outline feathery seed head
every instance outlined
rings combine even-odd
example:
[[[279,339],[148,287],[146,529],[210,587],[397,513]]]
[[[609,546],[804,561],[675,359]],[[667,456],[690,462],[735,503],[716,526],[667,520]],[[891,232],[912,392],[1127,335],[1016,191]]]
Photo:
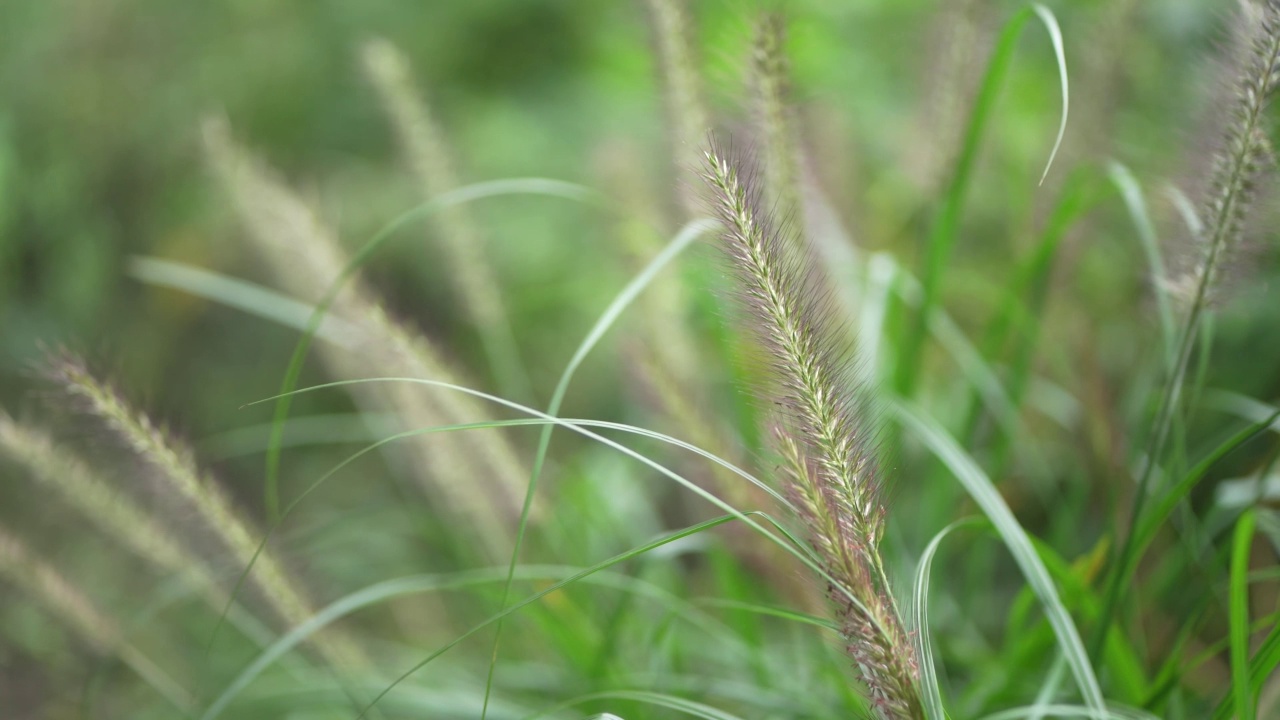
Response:
[[[1231,255],[1240,246],[1248,216],[1263,175],[1275,163],[1266,114],[1280,84],[1280,3],[1273,0],[1243,5],[1237,48],[1239,71],[1235,83],[1229,116],[1213,157],[1213,164],[1204,193],[1201,212],[1202,230],[1196,238],[1198,256],[1189,278],[1175,278],[1170,285],[1190,289],[1184,293],[1193,305],[1206,302],[1215,291],[1221,267],[1230,262]]]
[[[886,719],[922,718],[915,655],[891,595],[878,548],[885,531],[879,472],[867,439],[866,407],[851,389],[852,380],[843,369],[829,303],[814,288],[813,271],[804,254],[790,251],[796,239],[763,208],[751,161],[726,152],[715,142],[707,154],[704,176],[711,191],[711,205],[722,226],[721,243],[739,281],[746,323],[765,350],[775,386],[770,393],[777,409],[772,436],[783,463],[779,472],[828,574],[840,584],[827,589],[840,618],[850,654],[868,688],[870,698],[879,716]]]

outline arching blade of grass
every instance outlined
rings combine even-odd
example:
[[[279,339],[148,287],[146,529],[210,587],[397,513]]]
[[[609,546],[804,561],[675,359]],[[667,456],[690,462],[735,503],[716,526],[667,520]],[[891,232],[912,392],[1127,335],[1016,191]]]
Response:
[[[705,704],[666,694],[648,691],[632,690],[621,690],[587,694],[571,699],[528,717],[524,720],[537,720],[581,704],[602,700],[621,700],[637,702],[665,708],[705,720],[744,720],[738,716]]]
[[[938,423],[904,401],[896,401],[888,406],[903,425],[911,428],[953,473],[990,520],[1041,603],[1087,707],[1099,717],[1105,717],[1106,707],[1100,687],[1074,622],[1065,607],[1047,569],[1026,533],[988,477],[976,463]]]
[[[310,620],[294,628],[266,649],[229,684],[200,716],[201,720],[214,720],[259,675],[280,657],[319,630],[356,610],[406,595],[467,585],[480,581],[474,573],[469,576],[417,576],[379,583],[343,597],[316,613]],[[667,544],[729,522],[735,516],[723,516],[685,528],[581,570],[516,603],[468,631],[432,655],[433,659],[485,627],[553,592],[608,568]],[[390,688],[378,694],[361,715],[365,714]],[[423,666],[425,662],[414,668],[412,672]]]
[[[713,220],[699,219],[686,224],[671,242],[632,279],[608,306],[580,344],[563,371],[548,405],[547,416],[553,417],[557,415],[574,374],[586,357],[622,313],[653,280],[664,267],[700,236],[715,229],[716,224]],[[514,570],[521,552],[529,515],[541,472],[545,462],[554,425],[547,425],[540,436],[520,516],[509,566]],[[503,623],[499,620],[495,630],[494,641],[486,683],[486,705],[496,667]],[[505,608],[509,592],[509,585],[504,589],[499,607]],[[484,720],[484,708],[480,720]]]
[[[294,395],[319,389],[371,382],[401,382],[447,388],[487,399],[538,417],[526,419],[482,422],[414,429],[391,435],[367,446],[344,459],[299,493],[282,512],[280,518],[270,525],[246,567],[242,569],[218,624],[211,635],[210,647],[231,605],[236,599],[255,563],[276,531],[299,504],[340,471],[361,457],[386,445],[403,439],[434,433],[505,427],[553,424],[564,427],[621,452],[644,463],[693,490],[722,509],[733,510],[718,499],[639,453],[616,442],[585,429],[592,426],[635,434],[683,448],[714,462],[760,488],[785,507],[791,508],[790,503],[775,490],[745,471],[704,450],[663,434],[622,424],[602,421],[562,419],[544,415],[535,410],[479,392],[447,383],[409,378],[380,378],[337,382],[294,391]],[[812,566],[812,559],[798,554],[795,548],[808,549],[806,545],[780,527],[790,546],[753,523],[749,524]],[[268,402],[276,398],[268,398],[258,402]]]
[[[413,430],[382,440],[379,444],[426,432],[459,430],[520,424],[548,423],[565,428],[620,452],[642,463],[676,482],[724,512],[735,514],[736,510],[703,488],[640,453],[578,425],[579,421],[558,418],[487,393],[446,382],[414,378],[370,378],[333,382],[294,390],[291,394],[296,395],[354,384],[376,382],[397,382],[446,389],[467,394],[533,416],[533,420],[509,420]],[[760,487],[793,513],[795,508],[774,490],[749,474],[707,452],[659,433],[621,424],[590,420],[583,420],[582,425],[595,425],[639,434],[666,442],[701,454]],[[798,559],[827,582],[840,584],[818,566],[814,553],[807,545],[767,516],[769,523],[786,537],[786,543],[756,523],[745,516],[738,518]],[[346,459],[339,467],[376,448],[377,443]],[[300,498],[314,490],[326,478],[333,474],[336,468],[301,494]],[[247,404],[253,405],[271,402],[278,399],[274,396]],[[856,598],[849,597],[850,602],[856,602]],[[290,508],[298,504],[296,498]]]
[[[486,198],[517,194],[543,195],[586,202],[597,198],[591,189],[567,182],[538,178],[523,178],[492,181],[465,186],[418,205],[404,213],[386,225],[355,253],[315,308],[296,346],[281,386],[282,392],[275,409],[271,442],[267,453],[264,483],[264,500],[269,519],[275,520],[279,515],[278,480],[283,422],[289,411],[290,399],[287,392],[295,388],[312,338],[317,332],[329,309],[348,280],[388,241],[405,227],[443,209]]]
[[[918,562],[910,605],[911,620],[915,630],[913,638],[920,663],[920,686],[924,710],[929,720],[946,720],[947,716],[943,705],[934,662],[928,620],[928,595],[932,562],[943,540],[952,532],[962,526],[973,523],[973,519],[964,519],[951,524],[937,533],[926,547]]]
[[[1050,35],[1059,69],[1063,103],[1057,137],[1041,178],[1042,182],[1054,160],[1063,138],[1068,114],[1069,95],[1065,56],[1060,30],[1053,12],[1039,3],[1019,9],[1004,26],[985,74],[965,133],[955,171],[941,202],[941,207],[927,242],[922,280],[923,300],[914,322],[907,325],[894,383],[897,393],[904,397],[912,397],[917,382],[929,314],[939,300],[942,278],[959,230],[961,212],[971,185],[980,145],[1010,67],[1016,44],[1026,23],[1034,17],[1039,19]]]
[[[573,583],[598,571],[617,564],[682,538],[690,536],[736,519],[743,519],[748,515],[757,513],[734,513],[736,515],[724,516],[703,522],[615,556],[603,562],[582,571],[572,577],[554,584],[508,607],[446,644],[404,673],[390,684],[369,703],[359,717],[364,717],[384,696],[409,677],[472,635],[552,592]]]
[[[822,568],[811,548],[766,514],[758,512],[742,513],[698,485],[645,456],[597,434],[566,421],[487,393],[445,382],[412,378],[371,378],[373,379],[343,381],[324,384],[292,391],[294,395],[363,382],[401,382],[443,388],[471,395],[533,416],[542,420],[573,430],[579,434],[616,449],[652,468],[743,523],[798,560],[819,578],[827,583],[846,600],[857,607],[861,606],[855,594]],[[771,525],[781,538],[749,516],[759,516]],[[272,402],[278,398],[270,397],[249,404]]]

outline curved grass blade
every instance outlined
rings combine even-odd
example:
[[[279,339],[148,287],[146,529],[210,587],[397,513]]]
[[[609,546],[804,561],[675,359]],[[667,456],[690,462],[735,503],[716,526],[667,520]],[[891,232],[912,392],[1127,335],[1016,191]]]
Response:
[[[554,418],[542,415],[535,410],[451,384],[410,378],[379,378],[336,382],[320,386],[294,391],[294,394],[325,388],[369,382],[394,381],[438,386],[464,392],[495,401],[515,409],[541,417],[499,421],[491,421],[414,429],[394,434],[372,443],[342,460],[296,496],[282,512],[280,518],[270,525],[246,567],[242,570],[228,602],[228,611],[260,555],[273,535],[299,504],[340,471],[361,457],[395,441],[427,434],[489,428],[540,425],[559,425],[619,451],[652,467],[691,488],[695,486],[633,450],[585,429],[590,426],[630,433],[667,443],[687,450],[712,461],[752,483],[788,509],[794,510],[789,502],[775,490],[749,473],[707,451],[661,433],[614,422]],[[778,527],[793,548],[808,548],[800,540],[782,528]],[[733,510],[703,491],[703,496],[724,509]],[[786,543],[765,532],[777,544],[788,547]],[[220,622],[209,642],[210,648],[220,626]],[[268,398],[258,402],[268,402],[276,398]],[[812,559],[801,557],[802,561]]]
[[[582,571],[569,578],[551,585],[546,588],[511,605],[477,625],[443,646],[397,678],[372,700],[356,720],[362,718],[388,693],[409,677],[469,637],[546,595],[594,573],[650,551],[674,541],[696,534],[745,516],[739,513],[734,515],[721,516],[664,536],[659,539],[615,556]]]
[[[334,382],[291,391],[294,395],[363,382],[402,382],[443,388],[467,394],[532,415],[537,418],[573,430],[579,434],[618,450],[674,481],[718,508],[730,514],[801,562],[804,566],[833,587],[844,599],[858,607],[860,603],[856,595],[822,568],[812,549],[767,514],[758,512],[742,513],[698,485],[645,456],[598,434],[538,411],[484,392],[440,381],[411,378],[372,378],[368,379]],[[760,516],[784,537],[785,541],[751,518],[752,514]],[[275,401],[277,397],[268,397],[249,405]]]
[[[1064,139],[1069,111],[1069,89],[1063,38],[1056,17],[1050,9],[1042,4],[1036,3],[1031,6],[1048,33],[1052,44],[1058,69],[1062,100],[1062,110],[1058,129],[1054,144],[1040,180],[1041,185],[1046,179]]]
[[[543,422],[563,427],[633,458],[671,479],[721,510],[732,514],[798,559],[827,582],[833,583],[844,592],[839,583],[821,569],[812,550],[795,536],[766,515],[764,516],[789,542],[784,542],[703,488],[649,458],[606,437],[577,426],[578,422],[555,417],[493,395],[447,382],[414,378],[368,378],[327,383],[294,390],[291,394],[296,395],[355,384],[373,382],[399,382],[441,388],[463,393],[533,416],[534,420],[495,421],[410,431],[380,441],[384,443],[398,438],[425,432],[499,426],[503,424],[529,424]],[[591,424],[618,430],[627,430],[659,440],[666,436],[625,425],[600,421],[582,421],[582,424]],[[757,479],[742,471],[734,471],[764,489],[794,512],[792,505]],[[728,469],[735,470],[733,465],[683,442],[672,439],[670,443],[698,452],[707,458],[716,460]],[[273,401],[278,399],[274,396],[246,404],[250,406]],[[858,601],[848,593],[847,598],[852,602]],[[376,446],[371,446],[361,452],[370,452]],[[354,455],[343,463],[348,463],[355,459]],[[306,492],[316,489],[315,483]]]
[[[128,259],[127,273],[142,283],[176,290],[246,312],[294,329],[305,330],[316,307],[311,304],[247,281],[187,264],[154,257],[135,256]],[[354,329],[349,323],[331,316],[325,318],[316,331],[316,337],[347,347],[351,345],[349,338],[355,335]]]
[[[383,227],[352,257],[312,312],[291,357],[273,413],[271,433],[266,454],[264,480],[264,502],[269,522],[276,523],[280,520],[278,480],[284,428],[291,402],[290,391],[296,387],[311,341],[322,325],[329,309],[344,286],[375,252],[400,231],[414,222],[447,208],[481,199],[516,194],[544,195],[586,202],[598,197],[590,188],[566,182],[541,178],[520,178],[491,181],[467,185],[417,205],[402,214]],[[207,648],[211,648],[223,624],[224,612],[211,633]],[[231,594],[231,601],[236,598],[246,575],[242,574]]]
[[[267,454],[264,487],[264,500],[269,518],[273,520],[279,516],[278,478],[281,449],[282,422],[287,417],[290,403],[287,392],[296,387],[307,351],[328,310],[346,283],[384,244],[405,227],[443,209],[485,198],[517,194],[543,195],[587,202],[598,197],[587,187],[561,181],[539,178],[499,180],[468,185],[422,203],[403,213],[386,225],[355,253],[313,311],[304,331],[295,348],[283,381],[281,397],[276,406],[273,421],[276,425]]]
[[[446,588],[441,576],[417,576],[379,583],[343,597],[316,613],[310,620],[292,629],[263,652],[233,680],[206,709],[199,720],[215,720],[249,684],[278,658],[322,628],[359,609],[403,595]],[[680,530],[581,570],[514,604],[509,608],[474,627],[431,656],[428,662],[485,627],[555,591],[610,567],[669,543],[721,525],[736,518],[732,516],[722,516]],[[361,718],[391,689],[387,687],[361,712]],[[427,663],[424,662],[414,668],[410,674]],[[476,582],[470,578],[465,582]]]
[[[943,540],[955,530],[963,526],[973,524],[976,519],[969,518],[954,522],[937,533],[926,547],[918,562],[910,605],[911,620],[915,625],[913,638],[920,663],[920,687],[924,710],[929,720],[946,720],[947,716],[944,709],[933,658],[931,638],[928,629],[928,595],[932,562]]]
[[[699,219],[686,224],[676,236],[615,298],[605,310],[580,344],[563,371],[548,405],[547,416],[556,416],[576,370],[620,315],[651,282],[666,265],[703,234],[714,230],[717,226],[713,220]],[[554,425],[546,425],[540,435],[534,461],[519,520],[510,562],[513,571],[518,561],[527,529],[528,517],[548,451]],[[485,702],[480,719],[484,720],[496,665],[503,626],[500,620],[495,629],[493,648],[486,680]],[[509,582],[503,591],[499,609],[505,608],[510,588]]]
[[[894,386],[898,394],[904,397],[912,397],[917,380],[929,313],[938,301],[942,277],[959,230],[960,214],[972,182],[979,147],[1002,87],[1010,69],[1013,53],[1023,28],[1032,17],[1037,17],[1044,25],[1053,43],[1063,92],[1063,108],[1057,138],[1041,178],[1042,183],[1055,158],[1065,133],[1069,96],[1065,58],[1059,26],[1051,10],[1039,4],[1021,8],[1006,23],[1001,33],[981,85],[965,134],[954,175],[942,199],[942,205],[926,244],[922,304],[914,323],[909,326],[898,363]]]
[[[1041,603],[1087,707],[1099,717],[1105,717],[1106,707],[1097,678],[1093,670],[1078,631],[1057,590],[1047,569],[1028,536],[988,477],[976,463],[937,422],[903,400],[887,405],[902,424],[912,429],[954,474],[991,522]]]

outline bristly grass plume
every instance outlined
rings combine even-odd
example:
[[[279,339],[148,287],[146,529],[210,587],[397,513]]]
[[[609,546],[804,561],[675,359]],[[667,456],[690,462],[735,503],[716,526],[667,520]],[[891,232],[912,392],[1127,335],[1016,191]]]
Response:
[[[1214,165],[1201,214],[1203,232],[1199,235],[1201,262],[1197,268],[1191,312],[1193,324],[1196,320],[1201,306],[1212,294],[1217,276],[1228,255],[1241,241],[1247,214],[1253,202],[1258,182],[1264,170],[1274,162],[1266,115],[1280,81],[1280,2],[1265,0],[1242,10],[1240,48],[1245,59],[1236,82],[1231,113],[1214,158]]]
[[[852,659],[867,686],[872,704],[883,719],[913,719],[924,717],[917,685],[918,663],[894,601],[878,548],[884,533],[883,481],[870,440],[870,426],[864,401],[853,392],[830,311],[814,292],[813,267],[799,264],[789,245],[799,240],[763,208],[760,184],[750,160],[726,151],[723,146],[713,142],[704,170],[714,212],[722,225],[721,240],[740,287],[745,322],[764,349],[775,387],[768,393],[777,411],[772,419],[775,444],[783,458],[785,483],[829,575],[841,584],[829,588]]]
[[[256,534],[236,510],[230,499],[217,482],[198,466],[192,453],[144,413],[133,408],[117,390],[91,373],[83,360],[67,352],[49,358],[49,374],[69,395],[82,403],[86,411],[101,420],[136,456],[154,471],[167,492],[190,508],[220,540],[243,567],[253,563],[252,578],[278,618],[289,625],[299,625],[314,614],[312,605],[271,552],[259,550]],[[317,651],[328,662],[339,667],[369,667],[372,663],[356,643],[336,633],[317,635],[314,641]]]

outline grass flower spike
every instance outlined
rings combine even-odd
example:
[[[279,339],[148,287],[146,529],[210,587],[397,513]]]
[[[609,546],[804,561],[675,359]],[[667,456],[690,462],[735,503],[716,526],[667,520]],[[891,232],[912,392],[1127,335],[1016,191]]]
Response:
[[[841,585],[829,587],[851,655],[867,686],[876,711],[884,719],[923,718],[916,682],[917,662],[890,592],[878,548],[884,532],[884,516],[878,467],[869,444],[863,402],[847,389],[851,387],[833,339],[831,316],[811,292],[813,268],[797,264],[789,247],[794,239],[763,208],[756,176],[748,163],[729,158],[719,146],[707,153],[705,178],[710,187],[715,214],[722,224],[722,246],[735,271],[753,333],[764,347],[776,388],[770,397],[776,409],[774,440],[786,463],[784,470],[787,489],[794,499],[829,575]]]

